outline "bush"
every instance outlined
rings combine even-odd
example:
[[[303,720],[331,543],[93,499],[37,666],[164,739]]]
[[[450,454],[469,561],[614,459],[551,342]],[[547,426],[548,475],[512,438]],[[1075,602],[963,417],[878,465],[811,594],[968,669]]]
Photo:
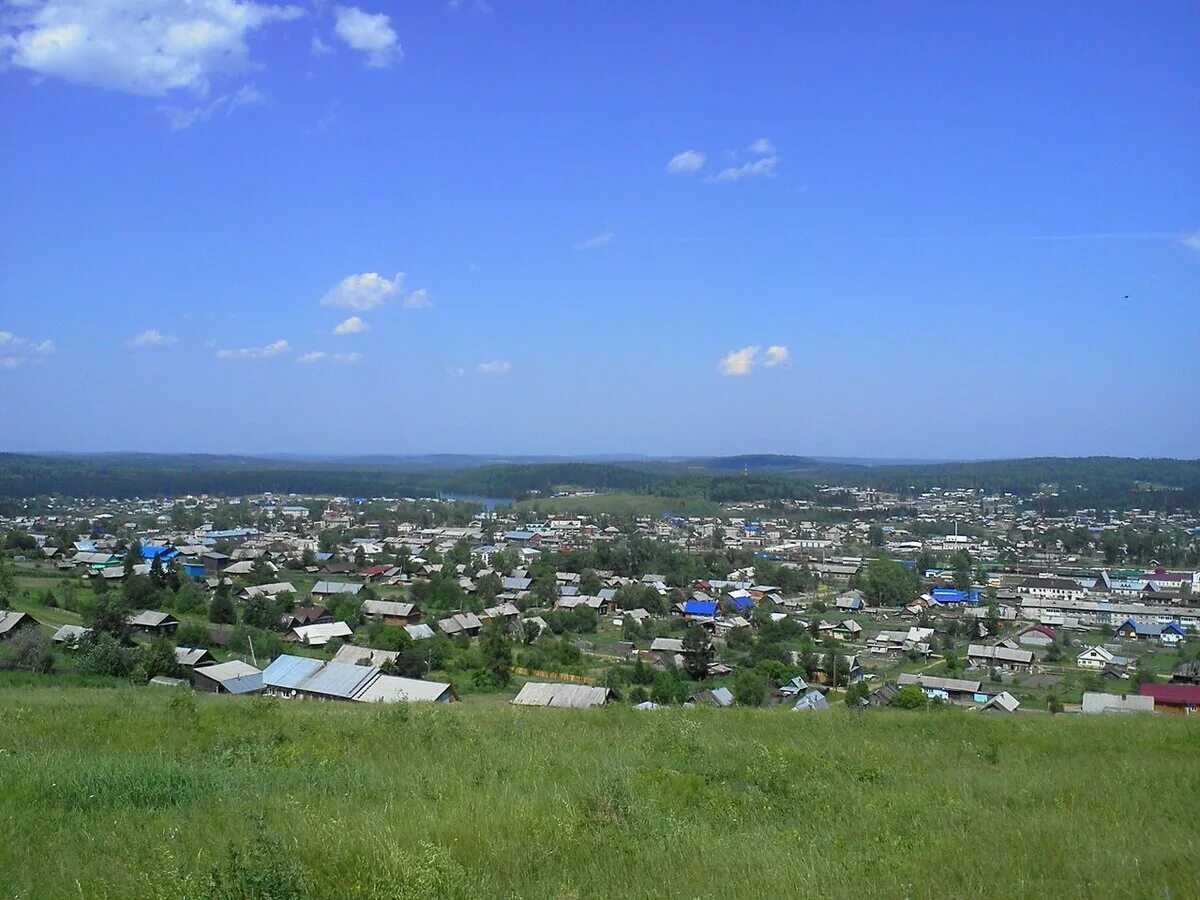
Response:
[[[898,690],[891,700],[889,705],[904,709],[917,709],[925,707],[927,703],[927,698],[923,690],[916,685],[905,685]]]
[[[52,643],[49,637],[39,628],[25,628],[18,632],[4,647],[4,655],[7,662],[14,667],[44,674],[52,671],[55,663]]]

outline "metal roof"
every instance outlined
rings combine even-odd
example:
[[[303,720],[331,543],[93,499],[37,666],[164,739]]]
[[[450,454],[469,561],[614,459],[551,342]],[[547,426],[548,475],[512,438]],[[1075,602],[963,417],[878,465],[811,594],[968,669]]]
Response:
[[[324,665],[322,660],[284,654],[278,657],[262,672],[262,676],[264,685],[271,688],[286,689],[295,689]]]
[[[372,681],[380,675],[376,667],[332,662],[328,662],[295,689],[303,692],[344,699],[352,699]]]
[[[513,705],[568,708],[586,708],[603,704],[607,701],[609,692],[607,688],[568,684],[536,682],[527,682],[512,701]]]
[[[450,702],[454,699],[450,684],[394,676],[380,675],[353,699],[363,702]]]

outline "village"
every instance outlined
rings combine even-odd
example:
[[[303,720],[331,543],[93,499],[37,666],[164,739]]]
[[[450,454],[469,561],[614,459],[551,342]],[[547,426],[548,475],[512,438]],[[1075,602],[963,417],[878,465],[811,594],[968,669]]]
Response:
[[[1144,712],[1187,715],[1200,711],[1200,586],[1195,517],[1157,512],[1041,514],[1029,498],[959,489],[929,491],[905,501],[868,489],[824,486],[821,506],[794,501],[732,504],[712,516],[620,515],[587,511],[603,494],[564,490],[551,501],[580,511],[545,514],[536,504],[486,505],[457,500],[282,496],[25,501],[25,509],[0,519],[0,663],[4,668],[137,681],[155,689],[367,703],[458,702],[580,708],[618,702],[644,709],[683,704],[761,706],[809,712],[840,704],[857,709],[952,705],[991,714]]]

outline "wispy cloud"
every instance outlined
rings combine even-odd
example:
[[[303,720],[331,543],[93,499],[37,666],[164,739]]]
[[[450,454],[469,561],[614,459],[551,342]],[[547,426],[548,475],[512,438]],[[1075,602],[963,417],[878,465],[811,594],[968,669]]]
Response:
[[[491,361],[479,363],[476,367],[476,371],[480,374],[487,375],[506,375],[510,373],[512,367],[510,363],[506,361]]]
[[[405,296],[402,302],[402,306],[407,309],[422,309],[432,306],[432,301],[429,296],[428,291],[424,289],[415,289]]]
[[[689,174],[700,170],[705,163],[706,157],[704,153],[696,150],[689,149],[676,154],[667,165],[667,171],[671,174]]]
[[[226,117],[237,109],[246,106],[266,103],[266,96],[252,85],[245,85],[234,93],[221,95],[209,102],[194,106],[185,107],[166,105],[159,107],[159,111],[166,116],[169,127],[173,130],[183,130],[199,123],[208,121],[222,111]]]
[[[368,13],[356,7],[338,6],[335,10],[335,31],[338,37],[353,49],[363,52],[366,56],[367,65],[376,68],[387,68],[395,61],[403,58],[403,53],[396,33],[392,27],[388,15],[381,13]]]
[[[363,358],[362,354],[357,352],[347,353],[328,353],[324,351],[312,351],[296,358],[297,364],[314,364],[323,362],[333,364],[358,364]]]
[[[766,156],[739,166],[725,168],[716,175],[713,180],[718,181],[738,181],[745,178],[766,177],[772,177],[779,158],[775,156]]]
[[[1181,238],[1180,243],[1185,247],[1196,252],[1200,252],[1200,231],[1196,231]]]
[[[789,351],[787,347],[780,345],[773,345],[766,348],[765,355],[764,366],[769,368],[778,366],[787,362],[789,358]]]
[[[747,149],[749,153],[760,156],[767,156],[776,154],[776,149],[772,142],[767,138],[763,137],[758,139],[751,143]]]
[[[730,352],[718,360],[718,370],[722,375],[739,377],[749,375],[760,363],[760,346],[750,345]],[[774,368],[785,364],[790,356],[788,348],[782,345],[769,345],[762,354],[761,365],[766,368]]]
[[[351,316],[340,323],[333,329],[332,334],[339,336],[344,336],[368,332],[371,326],[358,316]]]
[[[718,363],[718,369],[721,374],[728,376],[744,376],[750,373],[755,363],[759,350],[759,346],[749,346],[732,351],[720,359]]]
[[[52,340],[47,339],[39,340],[32,340],[21,337],[8,330],[0,330],[0,367],[7,369],[15,369],[28,362],[41,362],[46,357],[56,352],[56,347]]]
[[[608,246],[612,241],[614,236],[612,232],[606,232],[575,243],[573,247],[575,251],[580,251]]]
[[[220,349],[216,351],[216,358],[224,360],[253,360],[277,357],[290,351],[290,344],[285,340],[281,339],[262,347],[231,349]]]
[[[131,347],[143,347],[171,345],[177,343],[177,337],[164,334],[156,329],[148,329],[131,338],[126,344]]]

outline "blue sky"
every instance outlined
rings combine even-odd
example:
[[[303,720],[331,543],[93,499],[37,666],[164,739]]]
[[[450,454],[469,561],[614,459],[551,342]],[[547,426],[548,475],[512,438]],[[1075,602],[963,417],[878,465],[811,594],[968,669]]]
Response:
[[[32,0],[0,7],[0,449],[256,452],[707,453],[764,452],[935,458],[1099,454],[1192,456],[1200,453],[1200,10],[1194,3],[555,3],[257,4],[220,0]]]

